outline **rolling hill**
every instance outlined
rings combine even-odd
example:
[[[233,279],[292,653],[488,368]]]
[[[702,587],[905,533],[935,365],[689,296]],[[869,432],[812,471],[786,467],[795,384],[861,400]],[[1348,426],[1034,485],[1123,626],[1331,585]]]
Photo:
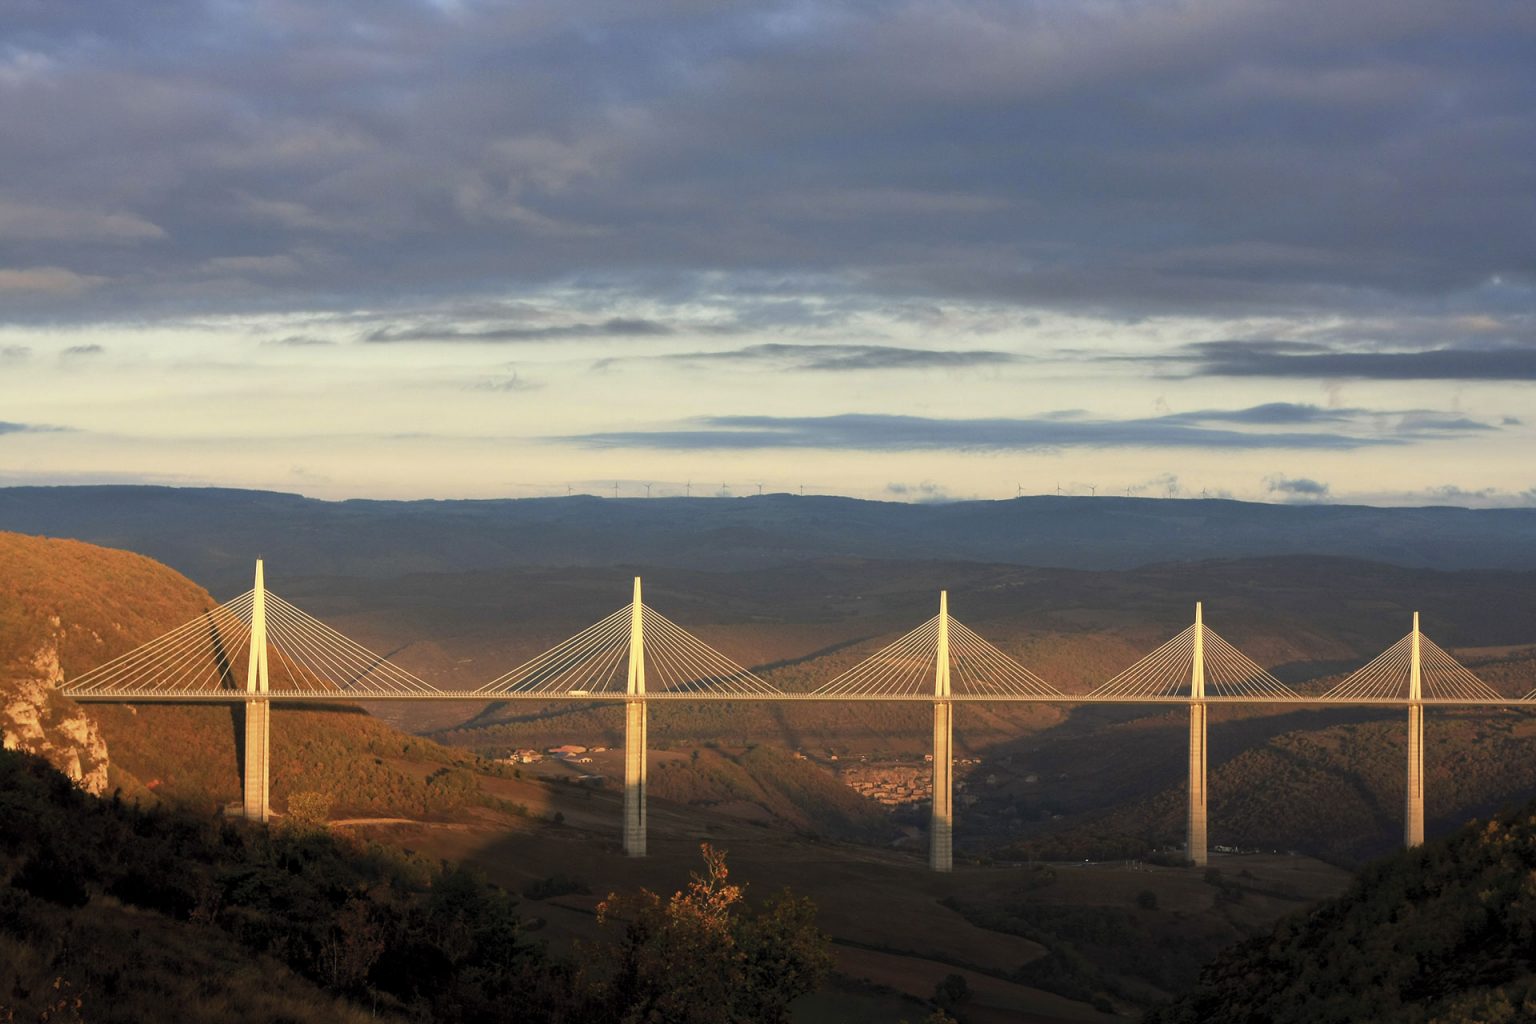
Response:
[[[721,570],[752,570],[823,558],[910,559],[915,551],[933,559],[1092,569],[1125,568],[1162,562],[1304,554],[1348,556],[1409,567],[1536,569],[1536,510],[1269,505],[1225,500],[1050,496],[926,505],[778,494],[735,499],[602,499],[591,497],[462,501],[321,501],[290,494],[225,489],[100,486],[0,488],[0,529],[68,537],[144,552],[219,591],[240,587],[256,554],[264,554],[275,568],[301,566],[309,573],[373,577],[525,566],[605,566],[631,564]]]

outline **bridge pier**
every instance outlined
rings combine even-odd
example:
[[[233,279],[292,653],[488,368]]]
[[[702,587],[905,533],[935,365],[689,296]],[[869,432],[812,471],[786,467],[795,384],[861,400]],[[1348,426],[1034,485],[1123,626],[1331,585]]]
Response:
[[[252,699],[244,703],[244,759],[242,812],[246,819],[264,822],[270,821],[270,727],[271,705],[267,699]]]
[[[1189,861],[1196,867],[1204,867],[1208,864],[1207,771],[1207,706],[1203,701],[1190,704],[1189,739],[1189,763],[1188,767],[1189,789],[1186,850]]]
[[[1207,708],[1205,701],[1204,629],[1201,604],[1196,602],[1189,729],[1188,790],[1186,854],[1192,866],[1203,867],[1208,864],[1207,771],[1207,749],[1208,731]]]
[[[953,703],[947,699],[950,695],[949,627],[946,592],[941,592],[935,676],[935,700],[933,706],[933,766],[930,834],[930,868],[937,872],[950,872],[953,866]]]
[[[1408,753],[1406,799],[1405,846],[1410,849],[1424,843],[1424,725],[1422,704],[1411,704],[1408,709]]]
[[[627,689],[630,699],[626,701],[625,764],[623,848],[628,857],[643,857],[647,851],[647,810],[646,805],[648,708],[644,700],[645,686],[644,643],[641,579],[637,576],[634,580]]]
[[[933,762],[933,791],[930,833],[930,867],[936,872],[948,872],[952,870],[953,810],[952,804],[953,782],[952,728],[953,722],[953,705],[948,701],[934,701]]]
[[[1411,849],[1424,843],[1424,709],[1422,703],[1422,685],[1419,614],[1414,612],[1411,639],[1408,720],[1405,837],[1405,846]]]
[[[625,853],[633,858],[646,855],[647,832],[646,813],[646,753],[647,705],[642,701],[628,701],[626,706],[624,816],[623,844]]]
[[[270,818],[270,716],[268,654],[263,562],[259,558],[256,563],[252,610],[250,649],[244,719],[244,769],[242,783],[242,807],[244,818],[267,823]]]

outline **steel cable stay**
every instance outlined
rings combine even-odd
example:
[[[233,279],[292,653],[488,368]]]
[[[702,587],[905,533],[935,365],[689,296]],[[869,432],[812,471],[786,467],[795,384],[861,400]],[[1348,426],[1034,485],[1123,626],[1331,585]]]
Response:
[[[1412,700],[1413,646],[1416,638],[1419,646],[1421,691],[1417,699],[1454,702],[1499,702],[1506,701],[1495,690],[1422,633],[1410,633],[1322,695],[1325,701],[1368,701],[1391,702]],[[1534,691],[1520,699],[1530,699],[1536,695]]]
[[[1207,696],[1289,701],[1302,699],[1296,692],[1208,627],[1203,625],[1206,690]]]
[[[295,674],[295,680],[309,677],[321,689],[332,688],[341,693],[429,694],[438,692],[435,687],[277,596],[269,595],[270,640],[275,642],[275,650],[289,661],[297,661],[307,672]]]
[[[951,691],[955,695],[1033,697],[1063,696],[1061,691],[958,620],[949,618],[949,639],[951,647]]]
[[[186,687],[189,678],[204,686],[218,687],[227,682],[218,671],[218,652],[248,648],[248,628],[231,606],[215,606],[184,627],[137,649],[77,681],[82,687],[106,689],[124,686],[152,691]]]
[[[538,694],[612,692],[615,670],[628,653],[632,607],[625,605],[580,632],[476,689],[475,695],[492,697],[503,694]]]
[[[1193,624],[1152,652],[1090,692],[1089,696],[1098,699],[1183,699],[1192,697],[1197,636],[1200,642],[1203,689],[1202,698],[1263,701],[1295,701],[1303,698],[1203,623]]]
[[[647,692],[711,694],[725,696],[756,696],[781,694],[779,689],[732,660],[648,606],[642,605],[642,623],[645,633],[645,653],[657,671],[659,686],[652,686],[648,676]]]
[[[1473,704],[1506,704],[1536,701],[1536,688],[1518,697],[1504,697],[1422,633],[1412,632],[1321,695],[1300,695],[1204,624],[1192,625],[1085,695],[1067,695],[959,621],[945,617],[951,697],[960,699],[1138,701],[1205,699],[1260,702],[1381,703],[1424,701]],[[265,637],[271,664],[271,694],[276,697],[425,698],[523,696],[618,696],[624,694],[636,604],[626,605],[508,672],[472,690],[447,692],[397,665],[277,595],[262,590]],[[648,695],[716,699],[918,699],[934,697],[941,619],[932,617],[823,684],[803,693],[787,692],[739,664],[648,605],[639,604]],[[87,699],[200,697],[244,693],[257,591],[253,589],[205,610],[192,620],[63,684],[62,693]],[[1192,680],[1197,637],[1203,666],[1204,691],[1195,697]],[[1410,692],[1416,637],[1421,685],[1416,697]]]
[[[183,690],[197,692],[229,690],[240,684],[233,678],[234,663],[248,654],[250,631],[247,619],[254,591],[212,607],[181,626],[66,682],[60,690],[67,696],[113,693],[160,693]]]
[[[934,689],[933,676],[935,671],[939,617],[936,615],[813,691],[813,696],[880,696],[896,694],[932,695]]]

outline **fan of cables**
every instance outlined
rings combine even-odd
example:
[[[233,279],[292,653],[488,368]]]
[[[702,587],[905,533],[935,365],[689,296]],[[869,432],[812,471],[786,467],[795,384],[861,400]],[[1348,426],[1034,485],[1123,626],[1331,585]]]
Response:
[[[488,697],[519,695],[611,695],[627,693],[634,605],[626,605],[574,636],[480,687],[476,695]],[[697,638],[643,603],[641,609],[646,694],[724,697],[775,696],[783,692]]]
[[[1413,634],[1412,632],[1352,674],[1323,696],[1327,700],[1408,700],[1410,691]],[[1500,700],[1500,695],[1436,644],[1419,633],[1421,698],[1433,700]]]
[[[940,616],[936,616],[814,691],[813,696],[875,697],[916,697],[936,695]],[[1061,696],[1060,691],[952,617],[948,621],[950,696],[1023,697],[1036,698]]]
[[[66,695],[166,697],[246,691],[255,590],[212,608],[175,630],[67,682],[63,689]],[[270,691],[283,693],[326,694],[355,698],[427,695],[439,692],[435,687],[359,644],[268,590],[264,595]]]
[[[1196,630],[1202,630],[1205,695],[1209,697],[1272,700],[1301,699],[1295,692],[1203,624],[1191,626],[1153,652],[1093,690],[1088,696],[1100,698],[1142,699],[1189,698],[1192,692]]]

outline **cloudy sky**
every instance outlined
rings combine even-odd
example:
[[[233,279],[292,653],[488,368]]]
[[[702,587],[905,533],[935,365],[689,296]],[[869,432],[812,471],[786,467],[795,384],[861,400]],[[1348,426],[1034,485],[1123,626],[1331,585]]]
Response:
[[[315,2],[74,4],[0,0],[0,483],[131,481],[270,487],[332,498],[614,493],[813,491],[910,500],[1052,492],[1487,505],[1536,505],[1536,6],[1525,0],[873,2]]]

